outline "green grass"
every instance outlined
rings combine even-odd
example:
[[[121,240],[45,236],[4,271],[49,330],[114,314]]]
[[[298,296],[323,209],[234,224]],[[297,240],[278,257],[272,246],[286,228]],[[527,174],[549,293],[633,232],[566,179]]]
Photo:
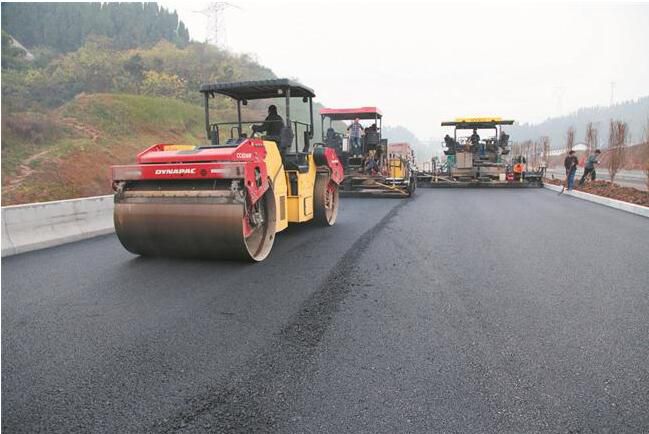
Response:
[[[61,111],[62,117],[74,119],[75,124],[84,126],[87,130],[78,130],[67,125],[61,118],[52,127],[52,140],[34,144],[32,139],[10,129],[2,128],[2,171],[7,175],[14,175],[20,163],[36,153],[49,149],[52,157],[61,158],[72,151],[88,149],[98,145],[110,147],[119,144],[124,138],[134,141],[143,136],[155,136],[162,137],[170,135],[181,137],[189,143],[196,143],[204,134],[203,111],[201,107],[166,98],[118,94],[99,94],[82,96],[66,104]],[[92,140],[91,132],[100,133],[95,144]],[[31,113],[24,113],[23,116],[30,117]],[[143,147],[150,145],[143,142]]]
[[[201,107],[168,98],[121,94],[99,94],[79,98],[71,103],[67,104],[63,112],[65,116],[73,117],[85,124],[90,125],[106,133],[118,136],[132,136],[139,131],[156,129],[165,130],[176,129],[180,131],[188,130],[195,132],[202,128],[203,111]]]

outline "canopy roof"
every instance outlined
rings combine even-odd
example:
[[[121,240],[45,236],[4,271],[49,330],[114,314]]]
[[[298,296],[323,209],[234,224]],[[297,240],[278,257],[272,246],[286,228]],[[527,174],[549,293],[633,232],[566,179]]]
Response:
[[[513,125],[515,121],[513,120],[504,120],[499,117],[477,117],[473,118],[457,118],[453,121],[448,121],[440,123],[443,126],[454,126],[458,129],[470,129],[493,128],[498,125]]]
[[[231,97],[238,100],[248,100],[285,97],[287,90],[290,90],[291,97],[315,97],[315,93],[312,89],[292,80],[286,79],[274,79],[270,80],[260,80],[222,83],[206,84],[201,85],[200,92],[212,94],[219,93]]]
[[[382,118],[382,112],[376,107],[362,107],[358,108],[346,108],[342,109],[326,108],[321,109],[320,112],[321,116],[326,116],[333,120],[350,120],[358,118],[361,119],[369,119]]]

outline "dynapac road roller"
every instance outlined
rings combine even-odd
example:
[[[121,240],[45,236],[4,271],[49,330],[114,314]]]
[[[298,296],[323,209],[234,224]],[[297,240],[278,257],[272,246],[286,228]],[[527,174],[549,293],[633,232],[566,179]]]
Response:
[[[111,167],[115,202],[114,220],[117,236],[126,249],[136,254],[145,255],[234,259],[260,261],[268,256],[277,233],[285,229],[289,224],[313,221],[328,226],[335,224],[338,209],[339,185],[343,178],[343,167],[333,149],[317,145],[309,152],[313,131],[312,98],[316,97],[312,89],[287,79],[201,85],[200,91],[204,97],[206,130],[209,144],[201,146],[156,144],[137,155],[137,164]],[[266,120],[253,122],[242,120],[242,108],[252,99],[281,98],[285,107],[284,120],[273,105]],[[210,123],[210,100],[220,94],[236,99],[238,121]],[[292,120],[290,112],[291,101],[298,98],[309,105],[311,115],[308,123]],[[250,134],[244,132],[244,125],[255,124]],[[259,131],[265,131],[268,135],[260,136]]]

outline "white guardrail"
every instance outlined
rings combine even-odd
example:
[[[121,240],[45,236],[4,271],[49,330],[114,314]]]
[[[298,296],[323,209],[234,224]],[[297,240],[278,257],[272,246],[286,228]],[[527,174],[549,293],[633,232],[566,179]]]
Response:
[[[1,253],[3,257],[71,242],[114,232],[113,217],[113,195],[84,198],[1,207],[2,240]]]

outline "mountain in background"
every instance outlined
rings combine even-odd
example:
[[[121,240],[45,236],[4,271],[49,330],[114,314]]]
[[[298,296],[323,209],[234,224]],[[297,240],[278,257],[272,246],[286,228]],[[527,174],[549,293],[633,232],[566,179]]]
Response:
[[[529,140],[538,141],[541,136],[549,136],[552,149],[559,149],[564,147],[567,130],[571,127],[575,127],[575,143],[583,142],[585,138],[586,126],[590,121],[598,129],[599,147],[608,147],[608,131],[610,119],[627,122],[629,129],[628,143],[639,143],[642,139],[649,117],[649,95],[636,100],[628,101],[608,106],[599,106],[582,108],[566,116],[551,118],[537,124],[522,124],[507,128],[512,140],[518,142]]]
[[[402,126],[399,125],[395,126],[383,126],[381,132],[382,137],[388,139],[388,142],[406,142],[414,147],[420,144],[419,140],[412,131]]]
[[[428,161],[432,157],[434,146],[429,143],[422,142],[414,133],[404,126],[399,125],[395,126],[384,126],[381,133],[383,138],[387,138],[389,143],[406,142],[410,144],[415,153],[416,159],[418,161]]]

